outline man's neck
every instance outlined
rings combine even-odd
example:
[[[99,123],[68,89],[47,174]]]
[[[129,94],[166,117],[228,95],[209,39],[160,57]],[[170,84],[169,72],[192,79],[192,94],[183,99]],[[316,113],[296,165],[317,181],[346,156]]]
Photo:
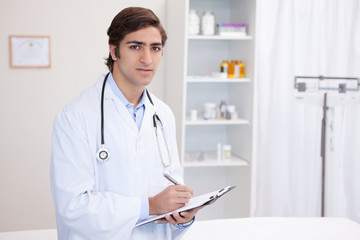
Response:
[[[116,84],[120,90],[127,100],[129,102],[133,104],[134,106],[134,108],[138,105],[142,96],[143,90],[144,92],[144,87],[130,84],[127,81],[123,81],[120,75],[115,73],[115,75],[113,72],[113,77]]]

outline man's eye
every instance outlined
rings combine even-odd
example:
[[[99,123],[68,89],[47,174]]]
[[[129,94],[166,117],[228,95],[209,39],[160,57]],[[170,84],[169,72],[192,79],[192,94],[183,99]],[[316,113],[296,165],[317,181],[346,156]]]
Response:
[[[161,51],[161,48],[159,47],[153,47],[153,50],[156,51]]]
[[[130,45],[130,48],[136,50],[140,49],[140,46],[136,45],[132,45],[131,47]]]

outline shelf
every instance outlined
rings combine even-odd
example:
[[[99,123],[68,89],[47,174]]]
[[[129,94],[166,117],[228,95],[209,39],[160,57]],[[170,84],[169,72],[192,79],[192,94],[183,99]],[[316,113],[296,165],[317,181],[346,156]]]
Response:
[[[255,24],[256,0],[178,0],[167,2],[167,11],[169,18],[167,23],[168,35],[174,36],[171,43],[167,48],[166,78],[170,80],[166,83],[166,96],[167,102],[174,112],[179,129],[177,137],[179,152],[185,182],[197,190],[205,190],[210,186],[221,184],[239,186],[237,192],[230,198],[225,199],[217,208],[202,212],[199,216],[201,220],[245,217],[249,217],[251,198],[251,189],[253,126],[253,110],[255,63]],[[234,32],[210,36],[198,35],[188,35],[187,30],[188,14],[191,8],[201,12],[208,10],[213,12],[218,22],[244,22],[250,27],[247,29],[249,37]],[[237,111],[237,118],[229,120],[203,120],[205,103],[210,102],[218,106],[223,101],[236,107]],[[245,64],[245,78],[227,78],[228,74],[220,73],[220,64],[222,60],[231,60],[233,59],[242,60]],[[222,145],[231,145],[232,156],[231,160],[217,160],[217,151],[219,142]],[[189,116],[192,109],[197,111],[197,118],[193,122]]]
[[[222,125],[245,125],[249,124],[249,121],[245,119],[227,120],[205,120],[201,119],[194,121],[190,121],[192,120],[188,119],[185,121],[185,125]]]
[[[247,83],[251,81],[251,79],[249,78],[224,78],[226,79],[217,78],[209,76],[187,76],[186,82],[189,83]]]
[[[185,160],[183,161],[184,167],[218,167],[237,166],[249,166],[248,162],[236,156],[232,155],[232,159],[228,160],[222,160],[218,161],[216,158],[216,153],[212,152],[206,152],[205,155],[209,158],[202,160],[193,160],[195,161]]]
[[[246,36],[232,35],[228,35],[224,36],[218,35],[207,36],[201,35],[192,35],[187,37],[189,38],[187,39],[192,40],[252,40],[252,36]]]

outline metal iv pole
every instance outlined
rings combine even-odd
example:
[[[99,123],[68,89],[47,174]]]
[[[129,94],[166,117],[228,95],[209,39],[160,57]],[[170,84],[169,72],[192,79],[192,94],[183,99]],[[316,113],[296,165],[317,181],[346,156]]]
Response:
[[[325,217],[325,204],[326,170],[326,139],[327,117],[327,110],[329,109],[327,101],[327,91],[337,91],[340,93],[346,93],[346,91],[359,91],[360,82],[360,78],[353,78],[329,77],[319,76],[315,77],[309,76],[295,76],[294,83],[294,88],[298,90],[298,92],[306,92],[309,86],[315,87],[318,91],[324,90],[323,107],[323,115],[321,123],[321,152],[320,154],[322,159],[321,178],[321,217]],[[320,84],[316,85],[310,83],[311,80],[321,81],[325,80],[350,81],[355,81],[358,82],[351,87],[349,89],[346,83],[341,83],[336,87],[321,87]],[[300,82],[301,79],[304,82]]]
[[[328,107],[327,106],[327,93],[324,93],[323,113],[322,123],[321,128],[321,154],[320,154],[322,158],[322,184],[321,190],[322,188],[321,195],[321,216],[324,217],[325,213],[325,176],[326,152],[326,115]]]

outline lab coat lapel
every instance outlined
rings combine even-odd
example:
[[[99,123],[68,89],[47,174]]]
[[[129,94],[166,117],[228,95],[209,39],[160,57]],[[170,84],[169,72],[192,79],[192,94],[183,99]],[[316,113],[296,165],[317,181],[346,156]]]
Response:
[[[153,127],[153,116],[155,112],[155,108],[151,103],[149,100],[149,99],[147,96],[145,103],[145,111],[143,120],[141,125],[140,132],[141,133],[147,129],[147,128],[152,127]],[[145,91],[144,94],[146,94]],[[150,123],[152,124],[147,124]]]
[[[151,104],[151,103],[148,97],[146,97],[145,106],[145,111],[143,119],[140,130],[140,134],[144,131],[149,127],[153,127],[153,116],[155,112],[155,106]],[[147,88],[146,91],[148,91]],[[146,94],[145,91],[144,94]],[[147,124],[150,123],[152,124]]]
[[[105,95],[105,102],[104,100],[105,105],[110,106],[108,105],[113,104],[116,109],[119,113],[124,123],[125,122],[131,128],[137,132],[138,131],[137,128],[136,124],[129,113],[129,112],[126,107],[123,103],[114,93],[111,88],[109,84],[106,84],[104,97]],[[106,107],[104,107],[104,112],[106,112]]]

